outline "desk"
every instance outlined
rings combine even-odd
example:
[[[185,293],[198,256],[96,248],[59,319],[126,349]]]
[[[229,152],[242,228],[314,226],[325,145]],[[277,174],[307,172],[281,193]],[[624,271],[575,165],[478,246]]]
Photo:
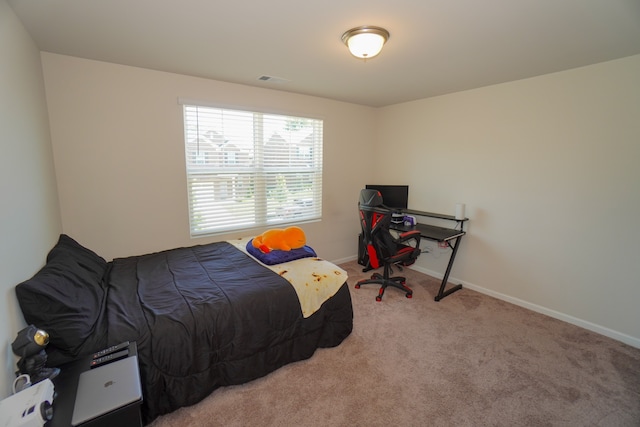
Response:
[[[459,229],[455,228],[448,228],[419,223],[412,227],[399,224],[391,224],[390,228],[401,232],[413,230],[418,230],[423,238],[441,243],[446,243],[452,250],[445,273],[440,286],[438,294],[434,298],[436,302],[462,288],[461,284],[456,285],[447,290],[445,290],[452,267],[456,256],[460,241],[465,234],[464,224],[469,218],[458,219],[454,216],[416,210],[406,209],[401,212],[408,215],[432,218],[456,222],[456,228],[459,224]]]

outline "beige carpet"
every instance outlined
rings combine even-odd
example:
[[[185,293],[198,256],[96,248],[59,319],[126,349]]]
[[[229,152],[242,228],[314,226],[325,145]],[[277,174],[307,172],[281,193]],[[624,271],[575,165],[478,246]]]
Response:
[[[640,350],[577,327],[467,289],[462,290],[438,302],[433,301],[440,281],[408,269],[403,270],[415,295],[409,300],[398,289],[388,289],[382,302],[376,302],[377,286],[369,285],[356,290],[352,287],[356,280],[367,276],[354,261],[341,266],[349,272],[354,309],[354,331],[339,347],[319,350],[308,360],[288,365],[265,377],[244,385],[219,389],[197,405],[179,410],[154,420],[153,427],[190,426],[640,426]]]

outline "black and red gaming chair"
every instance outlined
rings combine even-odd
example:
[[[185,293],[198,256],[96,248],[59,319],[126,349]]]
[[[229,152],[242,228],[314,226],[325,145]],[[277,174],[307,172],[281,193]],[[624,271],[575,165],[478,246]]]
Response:
[[[389,229],[392,217],[392,211],[384,206],[382,196],[377,190],[369,189],[364,189],[360,191],[359,206],[359,211],[363,243],[368,256],[370,268],[376,269],[383,265],[384,269],[383,274],[375,273],[368,279],[358,281],[355,286],[356,290],[365,284],[381,284],[376,300],[381,301],[385,291],[388,286],[396,287],[404,291],[407,298],[412,298],[413,291],[406,285],[406,277],[390,277],[392,266],[407,266],[413,264],[420,254],[420,232],[416,230],[402,233],[397,237],[393,236]]]

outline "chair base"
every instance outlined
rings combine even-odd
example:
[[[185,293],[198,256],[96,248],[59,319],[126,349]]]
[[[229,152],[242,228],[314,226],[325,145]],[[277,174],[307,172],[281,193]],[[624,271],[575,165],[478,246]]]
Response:
[[[370,279],[366,279],[358,281],[355,286],[356,289],[359,289],[361,285],[370,284],[377,284],[381,285],[378,295],[376,297],[376,301],[380,302],[381,301],[387,287],[394,287],[404,291],[406,298],[412,298],[413,291],[408,287],[406,285],[406,278],[397,276],[395,277],[385,277],[378,273],[374,273]]]

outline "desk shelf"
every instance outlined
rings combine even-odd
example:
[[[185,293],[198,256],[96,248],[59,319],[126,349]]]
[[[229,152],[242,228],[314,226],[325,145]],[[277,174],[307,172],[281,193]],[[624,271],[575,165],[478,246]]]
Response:
[[[459,219],[452,215],[441,214],[437,213],[423,211],[408,209],[404,209],[406,210],[402,210],[402,213],[410,215],[422,216],[427,217],[447,220],[459,222],[463,222],[468,221],[468,218]]]

